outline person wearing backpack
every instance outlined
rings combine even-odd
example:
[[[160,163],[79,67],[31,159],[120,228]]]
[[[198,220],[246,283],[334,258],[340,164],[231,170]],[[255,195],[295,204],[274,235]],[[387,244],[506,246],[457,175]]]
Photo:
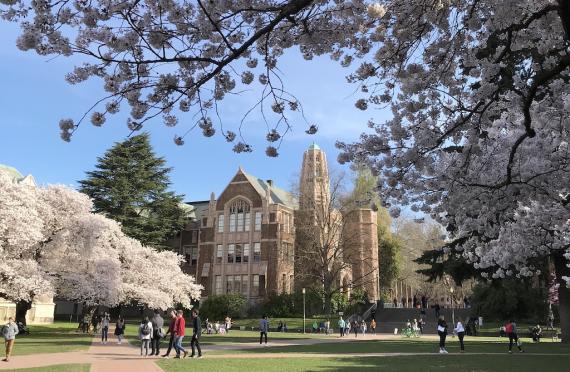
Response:
[[[154,315],[151,321],[153,329],[152,337],[151,342],[151,356],[153,355],[158,356],[160,353],[160,343],[161,339],[165,336],[163,328],[164,324],[164,320],[161,316],[159,310],[155,310]]]
[[[447,333],[447,329],[448,327],[443,315],[441,315],[438,319],[437,327],[437,331],[440,339],[439,346],[440,349],[439,352],[441,354],[445,353],[446,354],[448,353],[446,349],[445,348],[445,344]]]
[[[521,353],[524,352],[520,344],[519,343],[519,339],[518,337],[516,324],[514,320],[510,320],[505,326],[505,331],[509,340],[509,353],[512,353],[512,348],[514,342]]]
[[[152,336],[153,329],[152,324],[146,316],[141,322],[140,326],[139,327],[139,338],[141,341],[141,357],[143,354],[143,347],[145,350],[145,357],[148,356],[148,346]]]

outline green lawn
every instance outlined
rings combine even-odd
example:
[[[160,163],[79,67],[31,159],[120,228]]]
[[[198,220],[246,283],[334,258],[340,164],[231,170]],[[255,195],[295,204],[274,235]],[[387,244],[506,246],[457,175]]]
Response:
[[[89,372],[91,367],[89,364],[64,364],[62,365],[58,365],[42,367],[32,368],[18,369],[14,371],[21,372]]]
[[[91,345],[92,335],[86,335],[75,331],[77,323],[58,322],[48,325],[31,325],[30,330],[31,334],[28,336],[21,335],[16,337],[16,341],[14,346],[13,355],[21,355],[62,352],[85,350]]]
[[[277,346],[241,350],[231,352],[248,353],[308,353],[331,354],[339,355],[349,353],[432,353],[439,349],[438,342],[435,338],[425,339],[420,339],[414,340],[377,340],[345,342],[337,342],[323,343],[311,345]],[[487,341],[481,341],[477,338],[466,338],[465,342],[466,352],[481,353],[499,353],[508,351],[508,341],[499,342],[494,339]],[[537,344],[529,343],[523,343],[523,349],[528,353],[546,353],[553,354],[562,353],[570,355],[570,347],[566,344],[549,342]],[[451,353],[459,353],[459,344],[457,339],[450,339],[445,348]]]
[[[368,371],[376,371],[380,370],[412,372],[425,371],[513,371],[521,372],[552,371],[562,371],[567,370],[570,360],[570,356],[540,356],[523,354],[478,356],[468,355],[434,355],[425,356],[393,357],[309,358],[278,358],[222,359],[218,358],[194,360],[185,359],[181,360],[162,360],[157,363],[165,372],[180,372],[192,369],[198,370],[217,371],[261,371],[265,372],[302,371],[345,371],[349,370]]]

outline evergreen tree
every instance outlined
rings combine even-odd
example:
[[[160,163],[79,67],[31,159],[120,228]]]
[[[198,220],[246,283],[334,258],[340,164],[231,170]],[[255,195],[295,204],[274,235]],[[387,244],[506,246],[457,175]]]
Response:
[[[173,236],[183,228],[185,221],[185,212],[180,206],[183,197],[167,190],[170,185],[169,176],[171,169],[165,166],[165,160],[155,155],[149,141],[149,135],[145,133],[130,138],[123,142],[117,143],[105,153],[103,157],[99,157],[96,170],[87,172],[87,179],[80,181],[80,191],[90,196],[93,200],[95,211],[115,220],[121,223],[124,233],[138,240],[147,245],[164,248],[166,240]]]

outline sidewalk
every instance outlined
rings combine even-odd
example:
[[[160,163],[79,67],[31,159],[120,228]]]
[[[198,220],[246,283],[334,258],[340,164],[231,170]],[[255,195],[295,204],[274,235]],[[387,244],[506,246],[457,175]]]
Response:
[[[109,343],[102,345],[99,337],[93,339],[92,344],[87,351],[44,354],[17,356],[13,356],[9,363],[0,362],[0,370],[8,370],[24,368],[42,367],[63,364],[91,364],[91,372],[117,371],[126,372],[160,372],[162,371],[154,362],[159,359],[158,357],[148,358],[141,358],[139,349],[130,345],[125,342],[119,346],[113,338]]]

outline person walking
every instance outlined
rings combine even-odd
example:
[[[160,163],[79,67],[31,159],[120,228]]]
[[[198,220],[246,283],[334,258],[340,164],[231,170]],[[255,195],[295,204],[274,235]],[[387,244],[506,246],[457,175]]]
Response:
[[[2,336],[5,341],[5,358],[1,361],[9,362],[10,357],[12,352],[15,341],[16,336],[19,332],[18,326],[15,322],[13,317],[9,317],[7,324],[2,327]]]
[[[197,349],[198,353],[197,359],[202,357],[202,353],[199,341],[201,334],[201,321],[199,315],[199,309],[192,309],[193,332],[191,342],[191,348],[192,352],[191,354],[191,358],[195,358],[195,348]]]
[[[110,322],[110,318],[109,313],[105,312],[101,320],[101,343],[106,344],[108,340],[108,334]]]
[[[166,335],[170,334],[169,343],[168,349],[164,355],[161,356],[164,358],[168,358],[173,347],[175,338],[175,334],[174,329],[176,322],[176,311],[172,310],[170,313],[171,318],[168,330],[167,329]]]
[[[440,307],[439,303],[436,302],[435,306],[434,304],[435,315],[436,319],[439,319],[440,317]]]
[[[445,321],[444,316],[440,316],[438,319],[437,327],[437,331],[439,336],[440,341],[439,342],[439,349],[440,347],[439,353],[441,354],[445,353],[446,354],[448,353],[446,349],[445,348],[445,344],[447,333],[447,329],[448,327],[446,322]]]
[[[151,341],[153,330],[152,324],[148,318],[149,317],[145,317],[141,322],[139,329],[139,338],[141,341],[140,355],[143,356],[143,348],[145,351],[144,357],[148,357],[148,346],[150,341]]]
[[[267,335],[269,328],[269,323],[266,315],[263,315],[262,319],[260,321],[260,337],[259,342],[261,346],[263,337],[265,338],[265,345],[267,345]]]
[[[182,352],[184,358],[188,355],[187,351],[183,348],[182,343],[183,339],[185,335],[185,320],[183,316],[183,310],[177,310],[177,316],[176,321],[174,329],[175,337],[174,343],[174,347],[176,351],[176,358],[180,359]]]
[[[353,328],[355,336],[356,339],[358,334],[359,329],[359,325],[358,320],[357,322],[356,320],[351,323],[351,327]]]
[[[514,320],[511,319],[505,326],[505,331],[509,339],[509,353],[512,353],[512,349],[513,343],[516,344],[517,347],[520,353],[524,352],[519,342],[519,341],[516,324]]]
[[[346,324],[344,320],[341,316],[338,322],[339,329],[340,333],[340,337],[344,337],[345,330]]]
[[[116,336],[118,340],[118,344],[120,344],[122,343],[122,339],[124,335],[125,329],[125,322],[121,315],[119,316],[117,321],[115,325],[114,335]]]
[[[377,325],[375,319],[373,318],[370,323],[370,329],[372,334],[376,335],[376,327]]]
[[[151,342],[151,355],[158,356],[160,353],[160,342],[164,335],[164,329],[163,331],[164,324],[164,320],[160,314],[160,310],[155,310],[153,318],[151,320],[153,331]]]
[[[458,337],[460,344],[460,352],[462,353],[465,351],[464,344],[465,329],[461,321],[461,319],[459,319],[454,329],[454,332]]]

